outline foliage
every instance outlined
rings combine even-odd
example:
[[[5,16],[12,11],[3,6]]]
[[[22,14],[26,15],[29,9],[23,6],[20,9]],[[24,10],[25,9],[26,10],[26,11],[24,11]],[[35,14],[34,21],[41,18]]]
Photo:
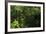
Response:
[[[40,7],[32,6],[21,6],[11,5],[11,28],[19,28],[32,27],[40,27]]]

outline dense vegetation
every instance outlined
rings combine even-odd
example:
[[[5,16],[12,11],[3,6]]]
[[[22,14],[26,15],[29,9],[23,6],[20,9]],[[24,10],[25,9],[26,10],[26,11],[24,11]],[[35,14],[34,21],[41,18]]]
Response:
[[[32,6],[21,6],[11,5],[11,28],[22,28],[35,27],[40,27],[40,7]]]

